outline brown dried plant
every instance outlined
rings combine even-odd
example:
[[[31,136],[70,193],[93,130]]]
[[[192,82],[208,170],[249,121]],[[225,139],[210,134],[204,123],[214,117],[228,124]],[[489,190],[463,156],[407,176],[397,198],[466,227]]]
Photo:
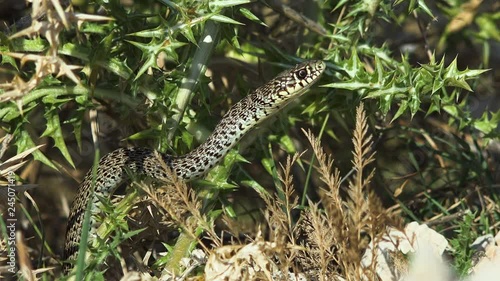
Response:
[[[28,62],[34,62],[36,70],[29,81],[25,81],[19,73],[9,82],[0,84],[0,89],[6,91],[0,95],[0,102],[15,100],[19,101],[20,111],[22,108],[22,103],[18,100],[40,85],[45,77],[51,75],[55,75],[56,77],[65,76],[77,85],[80,84],[80,78],[73,72],[83,66],[67,64],[65,60],[59,55],[61,32],[65,29],[70,29],[72,24],[79,26],[86,21],[109,21],[114,19],[105,16],[76,13],[72,11],[70,6],[64,10],[59,0],[32,0],[32,25],[10,36],[11,39],[27,36],[29,37],[42,36],[46,39],[49,45],[45,53],[37,54],[13,52],[1,52],[0,55],[14,58],[19,60],[21,68]]]
[[[372,149],[372,138],[368,131],[367,118],[362,104],[357,108],[356,121],[353,137],[353,174],[347,181],[347,187],[342,186],[342,182],[339,170],[333,167],[333,159],[331,155],[327,155],[322,148],[319,140],[310,132],[305,132],[318,162],[316,170],[325,186],[322,191],[320,204],[309,201],[310,207],[304,212],[301,227],[306,234],[304,246],[307,250],[303,253],[302,267],[311,275],[320,280],[338,280],[342,278],[346,280],[376,280],[375,268],[377,264],[372,264],[367,268],[361,268],[361,259],[370,239],[375,242],[384,233],[386,224],[394,225],[376,195],[368,188],[376,170],[368,166],[374,161],[374,153]],[[346,199],[341,196],[341,189],[347,193]]]
[[[273,249],[281,272],[280,276],[286,276],[290,271],[301,272],[309,277],[319,280],[376,280],[375,262],[362,268],[361,261],[365,250],[370,240],[376,243],[384,233],[386,224],[395,225],[375,194],[368,189],[375,172],[369,165],[373,162],[375,154],[372,150],[372,141],[363,104],[357,108],[355,129],[353,135],[353,174],[347,180],[347,186],[343,186],[339,170],[334,167],[333,157],[325,153],[319,140],[310,132],[304,132],[310,143],[318,164],[315,169],[324,185],[321,191],[321,202],[316,203],[309,200],[309,207],[298,217],[292,216],[292,210],[299,208],[298,200],[293,183],[292,166],[300,158],[298,154],[287,158],[286,164],[281,166],[280,184],[277,188],[277,192],[273,195],[257,190],[266,205],[265,215],[270,233],[269,238],[278,246]]]
[[[315,280],[377,280],[376,271],[376,259],[369,265],[362,266],[362,258],[370,240],[375,244],[385,232],[386,225],[397,226],[382,206],[378,198],[368,187],[375,171],[368,166],[374,161],[374,153],[372,149],[372,138],[368,131],[367,120],[362,104],[357,109],[355,129],[353,135],[353,174],[345,181],[341,180],[340,172],[334,166],[333,157],[325,153],[319,140],[310,132],[305,132],[317,161],[315,169],[324,185],[320,191],[321,202],[309,201],[309,207],[298,216],[292,212],[300,207],[298,197],[295,191],[292,170],[293,165],[300,157],[299,153],[288,157],[285,164],[281,166],[281,173],[278,177],[280,183],[275,194],[270,194],[260,190],[259,194],[267,206],[264,212],[270,241],[265,241],[263,236],[259,234],[247,246],[266,248],[258,251],[252,251],[251,258],[238,265],[233,258],[253,248],[240,245],[233,241],[230,246],[224,246],[220,236],[215,232],[213,217],[203,213],[201,203],[193,191],[188,188],[184,182],[177,180],[171,175],[172,181],[164,191],[152,188],[148,185],[140,185],[159,209],[166,214],[162,220],[172,222],[191,238],[192,242],[198,241],[198,245],[203,248],[207,255],[218,257],[219,263],[208,263],[206,267],[217,273],[217,268],[223,267],[222,272],[238,272],[253,269],[256,276],[272,276],[272,280],[285,280],[298,271]],[[199,238],[200,229],[204,232],[208,241],[212,241],[211,248]],[[144,218],[135,219],[144,223]],[[144,211],[138,211],[137,214],[144,214]],[[141,232],[140,239],[145,238]]]
[[[150,185],[141,185],[141,187],[158,207],[165,212],[166,212],[168,219],[163,221],[171,222],[180,227],[193,238],[197,238],[196,232],[198,228],[203,230],[205,234],[215,246],[221,246],[222,244],[221,239],[214,229],[214,222],[206,214],[202,213],[202,201],[197,197],[196,192],[189,188],[186,183],[175,178],[171,183],[165,185],[159,188],[155,188]]]
[[[114,236],[123,237],[123,234],[135,232],[135,234],[119,242],[120,255],[114,257],[120,261],[122,269],[118,273],[118,263],[113,259],[108,259],[110,270],[106,278],[127,273],[132,268],[142,274],[148,274],[150,265],[156,262],[163,256],[168,254],[168,260],[163,260],[161,266],[156,267],[169,276],[174,276],[180,274],[182,270],[186,270],[185,265],[181,263],[181,259],[189,257],[192,244],[197,244],[207,255],[210,251],[200,236],[202,232],[215,248],[222,246],[221,238],[216,233],[214,227],[214,218],[207,214],[203,213],[202,202],[195,192],[183,181],[177,178],[163,162],[163,167],[167,172],[169,181],[164,183],[149,179],[137,179],[132,182],[132,192],[127,192],[124,198],[116,198],[115,206],[116,214],[108,216],[104,221],[103,225],[110,225],[106,219],[118,215],[128,216],[128,223],[123,230],[107,226],[107,229],[98,232],[103,241],[110,240],[111,231],[115,231]],[[160,243],[170,244],[176,242],[171,251],[164,248]],[[159,163],[162,163],[161,157],[157,154]],[[142,192],[143,196],[138,196],[138,190]],[[180,231],[179,236],[175,239],[173,237]],[[125,232],[121,235],[116,235],[120,232]],[[110,219],[116,221],[115,217]]]

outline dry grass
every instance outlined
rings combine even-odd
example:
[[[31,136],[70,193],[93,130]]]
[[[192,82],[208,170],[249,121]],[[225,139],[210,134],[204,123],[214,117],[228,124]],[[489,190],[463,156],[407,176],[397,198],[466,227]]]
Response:
[[[320,202],[307,201],[309,206],[297,215],[300,200],[295,191],[292,168],[301,155],[297,154],[288,157],[279,174],[279,186],[274,194],[261,191],[259,195],[266,205],[263,211],[265,219],[259,228],[265,231],[247,235],[246,242],[234,236],[229,242],[217,233],[215,223],[218,216],[204,210],[201,198],[183,182],[175,179],[168,186],[158,187],[151,183],[141,183],[135,184],[147,195],[135,198],[134,206],[124,210],[129,213],[128,225],[118,231],[121,240],[112,254],[120,262],[114,263],[108,258],[108,265],[114,265],[118,268],[107,272],[113,276],[130,276],[134,272],[143,278],[149,275],[152,268],[159,274],[170,277],[193,275],[193,270],[203,268],[208,256],[205,272],[219,277],[242,278],[246,280],[269,279],[276,280],[302,276],[319,280],[376,280],[375,261],[368,267],[361,267],[361,259],[369,241],[376,241],[385,233],[386,225],[398,226],[381,205],[378,199],[370,189],[370,182],[375,172],[370,166],[374,159],[374,153],[371,148],[372,143],[363,106],[357,108],[356,125],[353,135],[353,172],[347,179],[342,179],[339,171],[335,168],[332,156],[325,153],[319,140],[310,132],[304,132],[310,143],[317,162],[315,169],[323,184]],[[23,254],[22,275],[29,279],[41,271],[29,266],[27,255]],[[193,245],[203,250],[205,257],[196,262],[181,260],[189,255]],[[180,230],[180,235],[169,251],[157,245],[159,241],[174,241],[173,237],[167,234]],[[117,241],[104,236],[111,241],[94,249],[98,256],[98,263],[102,260],[100,247],[109,247]],[[235,221],[225,216],[226,229],[232,229]],[[127,237],[127,231],[148,228],[131,237]],[[24,243],[19,243],[19,253],[26,253]],[[161,257],[168,254],[167,259]]]
[[[292,215],[299,206],[293,183],[292,168],[301,155],[289,156],[281,171],[279,178],[281,185],[277,187],[277,192],[273,194],[258,192],[267,207],[263,210],[267,222],[260,228],[269,230],[268,249],[253,252],[254,256],[268,255],[260,258],[268,262],[253,260],[242,264],[230,262],[232,257],[237,255],[244,245],[239,245],[237,249],[232,248],[229,254],[225,251],[225,267],[221,267],[220,274],[235,273],[234,266],[247,271],[251,268],[257,272],[266,272],[263,276],[271,276],[275,280],[292,272],[305,274],[305,276],[319,280],[363,280],[377,280],[375,276],[375,262],[367,268],[361,267],[361,259],[369,241],[375,240],[385,234],[386,225],[395,225],[394,221],[380,204],[379,200],[369,188],[370,181],[374,173],[374,169],[370,169],[369,165],[374,159],[374,154],[371,150],[371,137],[368,133],[365,113],[362,104],[357,110],[357,120],[354,134],[353,167],[356,171],[348,180],[347,186],[343,187],[339,171],[333,167],[333,159],[322,150],[320,142],[311,132],[305,132],[319,163],[315,168],[324,184],[321,201],[316,203],[309,200],[309,207],[297,216]],[[173,204],[171,198],[159,203],[172,215],[175,210],[183,209],[194,215],[196,222],[206,230],[214,248],[209,249],[207,255],[220,255],[220,238],[216,236],[206,217],[196,212],[196,199],[184,188],[175,188],[176,192],[166,192],[167,197],[182,195],[181,206]],[[262,245],[263,237],[257,233],[256,240],[246,245]],[[186,222],[179,221],[192,234],[193,230],[186,226]],[[246,277],[253,281],[252,277],[262,276],[255,273]],[[345,198],[341,195],[341,189],[348,193]],[[235,278],[235,275],[227,275],[228,278]],[[267,268],[261,264],[268,264]],[[215,266],[209,263],[209,267]]]
[[[362,266],[363,255],[368,247],[376,248],[377,243],[382,242],[389,226],[400,228],[402,224],[385,209],[371,188],[375,173],[373,143],[363,105],[357,108],[355,128],[353,132],[352,173],[344,178],[336,167],[332,155],[324,151],[319,139],[309,131],[304,131],[317,160],[314,169],[321,186],[319,192],[320,200],[308,200],[306,209],[300,204],[293,170],[304,154],[295,154],[288,157],[275,181],[276,193],[255,189],[265,206],[261,211],[264,218],[253,231],[240,232],[238,217],[233,217],[219,209],[218,201],[207,199],[184,183],[176,180],[162,187],[150,182],[136,182],[135,193],[120,201],[134,203],[117,211],[108,210],[111,229],[94,248],[97,258],[94,266],[99,269],[114,267],[106,274],[144,279],[161,275],[166,279],[175,277],[200,278],[203,274],[231,280],[288,280],[301,276],[317,280],[376,280],[377,259],[373,256],[370,264]],[[70,9],[64,10],[57,0],[33,0],[33,18],[37,18],[29,28],[12,35],[11,38],[44,38],[48,45],[43,52],[13,52],[3,51],[3,55],[11,57],[22,70],[0,86],[3,91],[0,102],[17,103],[20,112],[25,111],[20,101],[42,85],[45,78],[53,77],[66,82],[73,92],[81,89],[80,71],[92,79],[84,86],[93,89],[98,78],[106,77],[106,72],[91,67],[85,59],[77,59],[61,52],[65,30],[72,25],[80,26],[84,22],[107,22],[112,18],[76,13]],[[19,271],[16,276],[28,280],[40,278],[53,279],[59,276],[61,261],[55,248],[62,245],[52,242],[61,236],[46,235],[46,231],[61,225],[67,214],[44,213],[37,207],[45,198],[33,198],[26,193],[17,204],[23,231],[29,229],[30,233],[16,232]],[[455,201],[445,202],[452,196],[436,194],[436,202],[444,198],[438,212],[423,211],[415,216],[428,222],[456,218],[452,211],[463,206],[475,206],[475,193],[482,207],[490,215],[491,229],[498,228],[495,193],[487,194],[481,181],[467,197],[453,197]],[[46,159],[45,164],[53,162],[36,150],[42,146],[38,146],[0,164],[0,174],[5,178],[7,170],[15,171],[25,165],[24,157],[33,152],[37,160]],[[443,160],[446,149],[436,144],[431,130],[424,130],[423,137],[434,150],[429,150],[443,169],[452,165]],[[405,256],[395,252],[393,258],[405,272],[409,267]],[[418,203],[430,201],[426,190],[416,196]],[[420,174],[403,171],[400,178],[417,178]],[[15,185],[19,195],[34,185]],[[6,137],[0,150],[1,157],[10,144]],[[1,253],[6,253],[6,242],[3,238],[0,244]],[[444,178],[438,169],[435,175],[425,179]],[[462,164],[470,163],[467,155],[457,161]],[[72,158],[61,149],[67,161],[73,166]],[[120,79],[130,81],[129,76],[120,72]],[[128,100],[127,96],[120,95],[120,103]],[[55,113],[52,122],[61,123]],[[403,202],[396,211],[400,212],[407,202]],[[482,168],[494,170],[497,164]],[[44,18],[36,17],[39,13],[47,14]],[[427,220],[423,213],[434,216]],[[32,206],[31,212],[21,208]],[[23,173],[28,174],[34,169],[26,169]],[[368,69],[370,64],[368,59],[364,63]],[[0,261],[5,262],[4,256],[0,254]],[[405,136],[409,140],[417,134]],[[394,167],[378,165],[390,170]],[[477,216],[476,223],[484,217]],[[471,167],[481,166],[474,162]],[[463,170],[457,169],[459,177]],[[471,185],[479,183],[472,179]],[[404,189],[408,180],[399,189]],[[0,189],[0,204],[3,195]],[[19,179],[28,177],[21,174]],[[196,246],[197,252],[190,251]],[[22,74],[25,68],[28,75]],[[50,221],[42,219],[51,217]]]
[[[319,141],[309,131],[306,134],[319,164],[316,169],[324,184],[321,203],[309,202],[310,207],[303,214],[300,228],[305,232],[306,238],[305,246],[307,250],[302,252],[303,262],[302,266],[320,280],[332,280],[340,276],[348,280],[361,280],[361,276],[366,276],[370,280],[376,280],[374,270],[377,264],[372,264],[370,268],[366,269],[361,268],[361,259],[368,242],[384,234],[387,225],[394,225],[393,221],[382,206],[379,200],[368,187],[375,171],[369,168],[369,164],[374,160],[374,154],[371,150],[371,137],[368,133],[367,119],[362,104],[357,110],[353,141],[354,146],[352,163],[355,172],[348,180],[348,186],[346,187],[347,197],[341,196],[342,182],[339,171],[333,167],[333,158],[324,152]]]
[[[376,280],[376,258],[369,267],[362,267],[361,260],[368,243],[379,239],[386,231],[386,225],[397,226],[369,187],[374,171],[369,165],[374,159],[365,113],[362,105],[357,108],[357,121],[353,136],[353,168],[355,172],[349,178],[342,180],[339,171],[335,168],[332,157],[324,152],[318,139],[310,132],[304,132],[317,159],[315,168],[323,184],[320,202],[307,201],[309,206],[298,215],[299,199],[295,191],[292,168],[301,155],[289,156],[282,166],[276,193],[258,192],[265,205],[263,211],[265,219],[259,229],[266,231],[247,235],[246,241],[242,241],[231,231],[233,239],[223,240],[216,230],[215,216],[203,212],[202,199],[182,181],[175,180],[167,186],[159,188],[151,184],[138,184],[150,200],[139,199],[128,220],[137,228],[149,228],[121,246],[121,254],[135,257],[135,268],[142,274],[147,273],[147,268],[156,260],[155,270],[162,271],[162,277],[189,276],[195,268],[205,268],[205,273],[220,278],[225,276],[232,280],[255,280],[268,279],[277,280],[300,276],[322,280]],[[168,253],[158,248],[143,246],[153,241],[173,239],[162,234],[174,231],[177,227],[182,232]],[[197,245],[209,259],[195,262],[181,260],[190,255],[188,249],[193,245]],[[223,229],[234,229],[235,220],[225,217]],[[122,258],[122,274],[130,274],[124,265],[126,261]],[[168,254],[168,259],[160,258]]]

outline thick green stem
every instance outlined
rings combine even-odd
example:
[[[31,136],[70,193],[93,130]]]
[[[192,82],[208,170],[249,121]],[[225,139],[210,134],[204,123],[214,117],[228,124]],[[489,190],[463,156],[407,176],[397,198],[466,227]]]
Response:
[[[180,87],[175,100],[174,107],[171,109],[175,112],[173,116],[172,115],[173,125],[169,130],[167,137],[167,142],[170,142],[175,134],[188,104],[194,92],[200,77],[206,70],[208,61],[211,54],[218,41],[219,25],[215,22],[211,21],[207,21],[204,30],[203,34],[198,44],[198,48],[194,55],[188,75],[182,79]]]

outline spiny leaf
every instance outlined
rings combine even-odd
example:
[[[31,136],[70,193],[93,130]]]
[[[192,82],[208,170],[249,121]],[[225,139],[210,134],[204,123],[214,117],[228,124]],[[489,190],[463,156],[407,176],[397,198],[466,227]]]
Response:
[[[219,11],[223,8],[227,7],[231,7],[244,4],[247,4],[251,2],[250,0],[217,0],[215,1],[210,1],[209,3],[209,7],[211,11]]]
[[[120,60],[115,57],[110,58],[106,57],[102,58],[100,57],[96,60],[92,61],[92,63],[101,67],[125,79],[129,79],[133,72],[124,60]],[[86,62],[90,62],[89,54],[92,51],[88,48],[71,43],[65,43],[59,51],[62,54],[80,59]]]
[[[211,16],[210,15],[210,19],[218,22],[231,24],[240,25],[244,25],[244,24],[237,21],[226,16],[224,16],[219,14],[215,14]]]
[[[500,110],[495,113],[490,113],[486,111],[483,114],[481,118],[473,123],[475,128],[480,131],[486,134],[488,134],[497,128],[500,123]],[[491,118],[488,116],[491,115]]]
[[[227,182],[231,171],[234,165],[242,159],[237,150],[233,149],[228,152],[228,154],[224,158],[222,163],[218,165],[208,173],[207,178],[211,183],[211,186],[216,187],[220,189],[232,189],[236,187],[236,186]]]
[[[259,24],[264,26],[267,27],[267,25],[263,22],[249,10],[245,8],[241,8],[240,7],[239,12],[248,19]]]
[[[36,147],[36,145],[33,141],[31,137],[26,130],[19,130],[17,134],[18,134],[18,138],[16,142],[17,149],[17,153],[19,154],[28,149]],[[33,154],[34,159],[39,161],[46,165],[55,170],[58,170],[54,164],[39,150],[34,150],[32,156]]]
[[[73,161],[70,155],[64,140],[64,136],[62,131],[58,113],[55,107],[46,112],[44,114],[47,121],[46,125],[46,129],[42,135],[42,137],[46,136],[52,138],[54,141],[55,145],[59,150],[64,157],[73,168],[75,168]],[[49,106],[51,105],[46,105]]]

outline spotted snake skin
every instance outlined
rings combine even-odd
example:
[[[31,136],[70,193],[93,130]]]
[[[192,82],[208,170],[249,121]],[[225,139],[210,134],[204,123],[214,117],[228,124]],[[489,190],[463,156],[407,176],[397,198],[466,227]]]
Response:
[[[70,212],[64,247],[64,260],[76,260],[82,232],[82,226],[86,209],[90,200],[92,200],[92,212],[89,240],[95,237],[97,228],[95,216],[100,213],[100,197],[108,198],[119,185],[130,179],[130,175],[138,175],[168,182],[169,178],[165,169],[165,165],[180,179],[188,181],[202,176],[220,162],[230,149],[234,147],[247,132],[265,119],[278,111],[293,99],[301,95],[320,78],[326,67],[323,61],[316,60],[303,63],[281,73],[276,77],[254,91],[230,108],[204,143],[185,155],[177,156],[157,153],[153,150],[148,148],[121,148],[107,154],[98,163],[97,172],[94,177],[91,169],[86,175],[79,188]],[[71,269],[73,264],[65,263],[62,270],[67,274]],[[92,181],[95,176],[95,188],[92,187]],[[165,163],[160,163],[162,158]]]

